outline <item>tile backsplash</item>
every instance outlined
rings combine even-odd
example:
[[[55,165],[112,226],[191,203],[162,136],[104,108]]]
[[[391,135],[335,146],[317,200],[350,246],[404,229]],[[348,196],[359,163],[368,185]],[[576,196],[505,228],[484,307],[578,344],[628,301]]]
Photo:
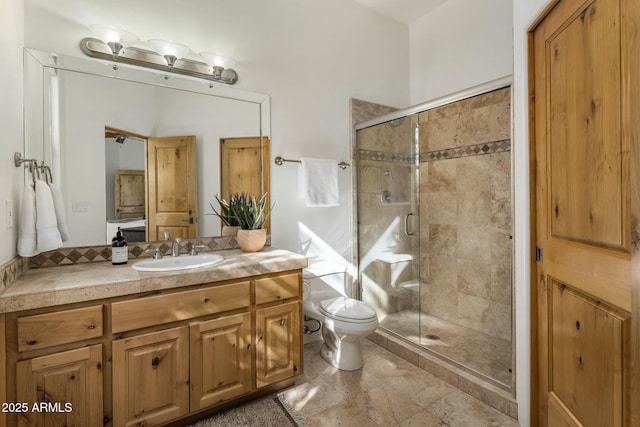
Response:
[[[46,252],[28,258],[17,256],[5,264],[0,266],[0,276],[2,280],[0,287],[1,292],[29,269],[69,265],[83,263],[111,261],[111,245],[106,245],[64,248]],[[235,236],[216,237],[189,239],[183,239],[183,251],[190,249],[188,243],[204,247],[198,248],[198,252],[206,252],[239,248]],[[159,249],[163,255],[171,255],[171,241],[155,241],[151,242],[132,243],[128,244],[129,254],[129,260],[150,257],[155,249]],[[271,236],[267,235],[266,247],[271,245]]]

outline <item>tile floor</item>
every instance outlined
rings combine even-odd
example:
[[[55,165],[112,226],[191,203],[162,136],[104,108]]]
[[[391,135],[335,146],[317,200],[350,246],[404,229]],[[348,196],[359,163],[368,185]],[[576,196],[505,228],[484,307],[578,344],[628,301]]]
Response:
[[[309,427],[324,426],[358,426],[362,427],[375,426],[421,427],[440,426],[472,427],[488,426],[519,427],[518,422],[514,420],[377,345],[366,339],[362,341],[365,361],[364,367],[360,370],[351,372],[337,370],[323,360],[319,354],[320,342],[306,344],[304,349],[305,371],[297,380],[295,386],[283,392],[286,403],[293,408]]]

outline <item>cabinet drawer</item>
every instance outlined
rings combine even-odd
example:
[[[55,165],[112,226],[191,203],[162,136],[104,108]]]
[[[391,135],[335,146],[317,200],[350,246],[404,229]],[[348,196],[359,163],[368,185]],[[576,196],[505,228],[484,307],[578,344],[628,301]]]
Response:
[[[112,303],[112,331],[115,333],[168,323],[250,306],[250,281],[243,282],[169,294],[136,299],[127,301]]]
[[[255,284],[256,304],[261,304],[297,297],[301,294],[299,292],[300,284],[300,275],[296,273],[282,275],[254,280]]]
[[[30,316],[21,317],[17,319],[18,351],[35,350],[52,346],[69,343],[102,336],[103,332],[102,305],[88,307]]]

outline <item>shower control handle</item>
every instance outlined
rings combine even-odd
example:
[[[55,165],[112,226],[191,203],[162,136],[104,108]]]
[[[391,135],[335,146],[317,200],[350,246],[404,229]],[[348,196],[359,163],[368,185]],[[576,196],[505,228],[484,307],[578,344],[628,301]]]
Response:
[[[416,233],[414,231],[410,231],[409,229],[409,225],[410,217],[414,216],[415,215],[412,211],[405,216],[405,234],[408,236],[412,236]]]

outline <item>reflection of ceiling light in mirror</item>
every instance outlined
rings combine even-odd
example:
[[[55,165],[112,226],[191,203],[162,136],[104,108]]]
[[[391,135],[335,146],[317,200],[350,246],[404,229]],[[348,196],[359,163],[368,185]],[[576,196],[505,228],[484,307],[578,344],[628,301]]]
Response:
[[[151,39],[147,41],[160,55],[164,57],[169,67],[173,67],[176,60],[184,57],[190,53],[190,48],[184,45],[174,42],[157,39]]]
[[[131,46],[137,42],[140,39],[134,34],[117,27],[109,26],[98,24],[94,24],[90,26],[91,31],[95,34],[97,38],[101,40],[109,46],[115,59],[120,54],[123,48]]]

